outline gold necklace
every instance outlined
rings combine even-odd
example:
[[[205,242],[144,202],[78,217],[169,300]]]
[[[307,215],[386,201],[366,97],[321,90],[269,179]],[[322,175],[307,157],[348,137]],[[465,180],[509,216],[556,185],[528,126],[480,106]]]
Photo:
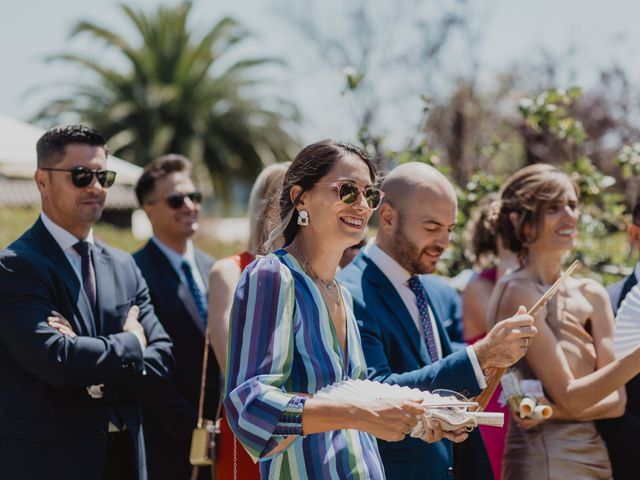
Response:
[[[331,301],[335,301],[335,305],[339,306],[341,301],[341,296],[337,290],[337,281],[333,278],[329,280],[325,280],[319,277],[314,271],[306,257],[302,254],[297,246],[292,245],[292,249],[295,250],[295,256],[299,258],[302,268],[312,279],[319,286],[324,290]],[[335,298],[336,292],[337,294],[337,298]]]

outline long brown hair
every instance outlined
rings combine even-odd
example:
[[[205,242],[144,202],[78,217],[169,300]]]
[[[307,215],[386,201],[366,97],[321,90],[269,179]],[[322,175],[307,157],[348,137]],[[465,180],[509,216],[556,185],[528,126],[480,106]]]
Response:
[[[552,165],[540,163],[528,166],[517,171],[504,184],[500,192],[500,200],[493,203],[488,220],[495,234],[500,236],[505,247],[517,254],[522,261],[528,254],[528,245],[536,241],[538,237],[541,220],[547,206],[558,199],[563,194],[568,181],[574,189],[575,193],[579,198],[579,190],[575,182],[564,172]],[[532,233],[528,237],[525,233],[525,226],[532,226]],[[517,222],[512,222],[510,213],[517,213]]]
[[[360,158],[368,167],[372,182],[375,182],[377,173],[374,165],[364,152],[359,148],[349,143],[328,140],[324,140],[305,147],[295,158],[285,174],[282,191],[280,197],[280,222],[272,230],[266,243],[266,249],[270,249],[276,239],[281,236],[285,239],[283,247],[289,245],[293,240],[299,231],[298,218],[298,212],[295,207],[303,193],[312,189],[317,182],[329,172],[336,160],[348,155],[354,155]],[[295,200],[291,200],[291,190],[296,184],[303,189]]]

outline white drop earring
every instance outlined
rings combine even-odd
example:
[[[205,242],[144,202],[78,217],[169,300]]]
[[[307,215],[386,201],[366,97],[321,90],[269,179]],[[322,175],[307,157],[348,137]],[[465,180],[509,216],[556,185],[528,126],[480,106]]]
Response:
[[[304,210],[299,210],[298,215],[297,224],[301,226],[308,226],[309,224],[309,216],[308,211]]]

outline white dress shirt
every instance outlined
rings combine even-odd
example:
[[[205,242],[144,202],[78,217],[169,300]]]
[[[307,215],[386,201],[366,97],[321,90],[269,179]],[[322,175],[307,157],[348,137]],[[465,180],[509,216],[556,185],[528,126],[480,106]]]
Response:
[[[411,274],[394,259],[385,252],[371,240],[364,248],[364,251],[387,278],[397,291],[408,311],[416,327],[417,332],[420,336],[421,342],[426,346],[424,330],[417,305],[417,301],[415,295],[408,285]],[[479,387],[483,390],[486,386],[486,381],[473,347],[467,345],[466,350],[475,374]],[[439,333],[434,314],[429,305],[429,312],[432,329],[437,349],[438,359],[442,359],[442,346]]]
[[[162,242],[154,235],[151,239],[167,258],[172,266],[179,276],[180,280],[185,286],[189,287],[189,285],[181,265],[186,261],[190,265],[194,278],[198,287],[206,299],[207,295],[207,291],[206,286],[196,263],[194,249],[192,241],[188,240],[184,256]]]

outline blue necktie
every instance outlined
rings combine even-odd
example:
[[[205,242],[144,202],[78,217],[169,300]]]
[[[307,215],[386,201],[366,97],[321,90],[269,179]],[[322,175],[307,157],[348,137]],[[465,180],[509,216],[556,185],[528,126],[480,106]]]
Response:
[[[432,326],[431,318],[429,312],[429,306],[426,291],[422,283],[417,275],[409,277],[408,285],[416,297],[417,305],[424,332],[428,353],[432,362],[436,362],[438,359],[438,352]]]
[[[188,287],[197,307],[201,321],[206,328],[208,312],[206,299],[197,284],[190,265],[187,261],[184,261],[182,265],[182,270],[186,278]]]

